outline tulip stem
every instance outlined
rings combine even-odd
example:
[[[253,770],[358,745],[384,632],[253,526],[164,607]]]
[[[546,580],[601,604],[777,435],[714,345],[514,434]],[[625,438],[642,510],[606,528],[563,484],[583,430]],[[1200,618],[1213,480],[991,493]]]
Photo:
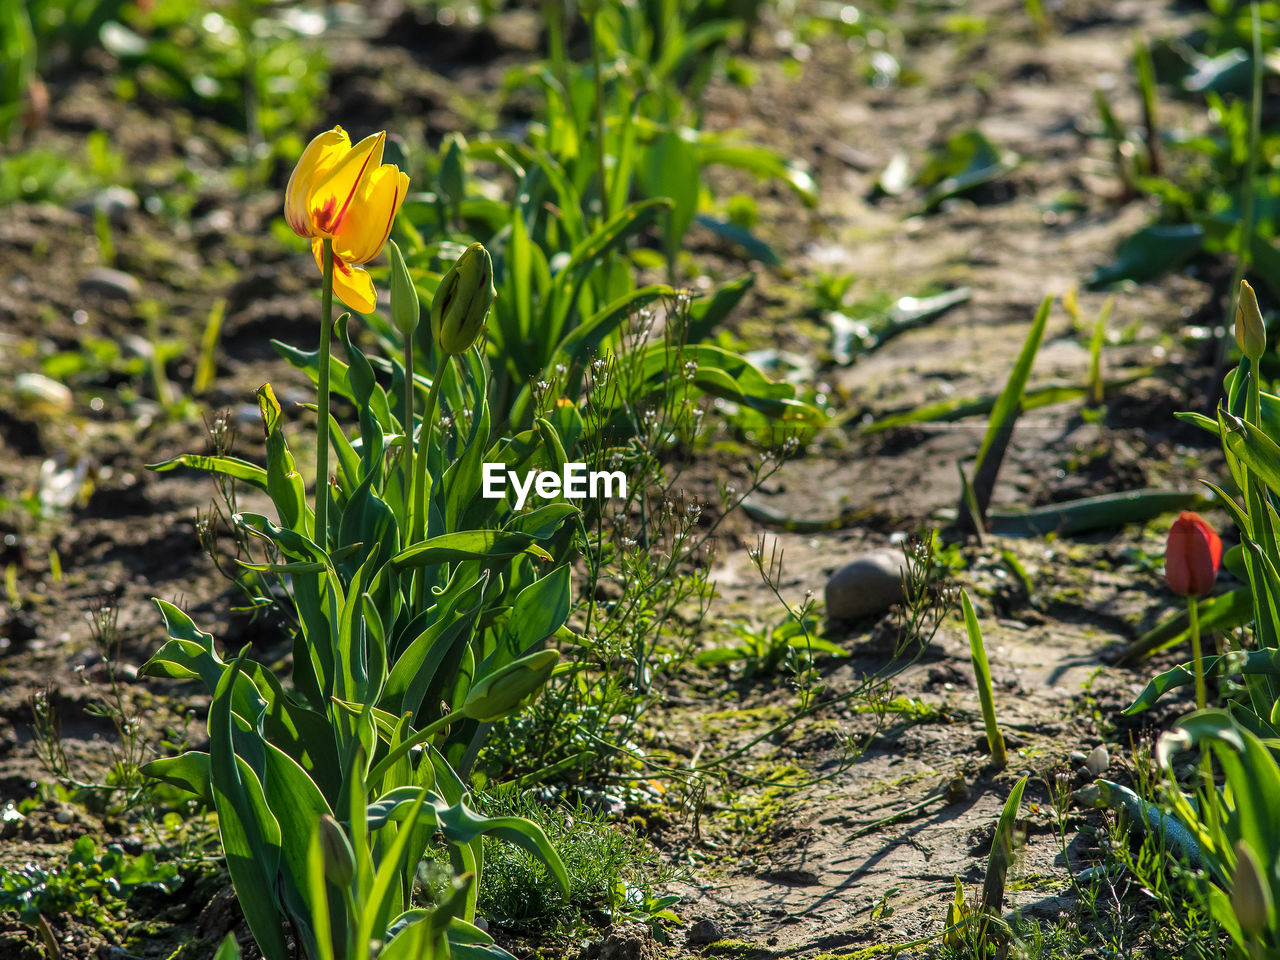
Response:
[[[430,387],[419,430],[419,441],[414,463],[413,509],[411,534],[409,545],[418,543],[426,539],[428,506],[429,502],[426,466],[440,387],[451,355],[443,352]],[[418,570],[412,594],[415,601],[415,609],[420,609],[425,600],[425,570]]]
[[[414,470],[413,524],[410,545],[422,541],[425,537],[427,522],[427,462],[429,443],[433,428],[438,395],[450,356],[448,353],[442,355],[430,386],[418,433],[418,447],[415,455]]]
[[[1195,690],[1197,709],[1204,709],[1206,705],[1206,687],[1203,668],[1201,640],[1198,615],[1198,602],[1196,596],[1190,595],[1188,601],[1189,627],[1194,665]]]
[[[317,445],[317,460],[315,494],[315,521],[314,542],[324,551],[328,550],[327,534],[329,427],[330,411],[330,360],[332,328],[334,255],[331,237],[323,239],[323,277],[322,318],[319,359]]]
[[[413,334],[404,334],[404,371],[405,379],[404,418],[402,424],[402,429],[404,444],[402,453],[404,469],[404,495],[405,515],[411,519],[413,512],[414,473],[413,440],[414,429],[413,416],[415,382],[413,360]],[[405,528],[411,529],[411,523],[406,523]]]
[[[1249,393],[1245,419],[1256,426],[1261,424],[1260,402],[1259,361],[1249,360]]]
[[[372,785],[378,785],[394,764],[407,754],[412,748],[425,742],[463,716],[461,707],[438,719],[408,739],[400,743],[383,758],[370,772],[366,782]]]

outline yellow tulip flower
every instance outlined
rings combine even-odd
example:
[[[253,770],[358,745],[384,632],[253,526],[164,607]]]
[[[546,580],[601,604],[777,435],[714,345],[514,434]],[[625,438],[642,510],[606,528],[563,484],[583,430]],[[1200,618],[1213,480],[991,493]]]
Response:
[[[334,253],[333,290],[350,309],[367,314],[375,308],[376,296],[370,275],[359,266],[375,258],[382,250],[409,185],[409,177],[392,164],[382,164],[385,131],[373,134],[354,145],[340,125],[313,138],[295,167],[286,190],[285,215],[290,227],[300,236],[312,239],[313,252],[322,272],[324,239],[331,239]]]

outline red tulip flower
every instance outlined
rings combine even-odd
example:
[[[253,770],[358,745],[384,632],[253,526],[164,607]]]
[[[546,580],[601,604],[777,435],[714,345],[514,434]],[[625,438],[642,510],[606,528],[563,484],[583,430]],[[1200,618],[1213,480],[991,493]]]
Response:
[[[1195,512],[1183,511],[1173,525],[1167,539],[1165,568],[1167,584],[1177,594],[1188,597],[1202,596],[1212,591],[1222,559],[1222,543],[1215,531]]]

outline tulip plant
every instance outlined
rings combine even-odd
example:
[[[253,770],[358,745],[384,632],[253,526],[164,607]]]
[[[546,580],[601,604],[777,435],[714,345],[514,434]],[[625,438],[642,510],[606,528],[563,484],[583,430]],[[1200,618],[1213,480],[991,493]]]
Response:
[[[1199,710],[1183,719],[1157,742],[1156,759],[1170,788],[1165,792],[1175,817],[1191,832],[1199,859],[1215,883],[1208,886],[1208,908],[1217,924],[1226,932],[1237,956],[1247,958],[1280,956],[1280,807],[1280,770],[1274,750],[1232,718],[1225,710]],[[1217,758],[1225,782],[1222,790],[1203,782],[1192,800],[1176,788],[1174,758],[1182,751],[1199,749]]]
[[[1243,674],[1246,699],[1232,704],[1232,714],[1259,737],[1275,737],[1280,726],[1280,592],[1280,523],[1271,500],[1280,493],[1280,398],[1262,390],[1257,369],[1266,347],[1266,332],[1255,293],[1247,282],[1241,282],[1235,321],[1236,342],[1242,354],[1241,364],[1225,377],[1226,395],[1214,419],[1195,413],[1181,413],[1177,416],[1220,437],[1231,480],[1223,486],[1203,480],[1237,524],[1241,534],[1241,547],[1224,555],[1217,534],[1195,514],[1184,514],[1170,532],[1166,555],[1166,578],[1172,590],[1188,597],[1195,627],[1195,598],[1212,589],[1220,562],[1234,563],[1233,554],[1240,560],[1235,568],[1247,582],[1252,609],[1252,631],[1257,649],[1233,651],[1221,656],[1199,657],[1193,652],[1192,670],[1180,666],[1154,679],[1126,712],[1134,713],[1147,707],[1169,691],[1190,683],[1196,685],[1198,706],[1205,706],[1204,675],[1233,672]],[[1241,503],[1228,490],[1238,490]]]
[[[1184,512],[1170,530],[1166,551],[1166,579],[1171,590],[1187,598],[1193,661],[1154,678],[1125,713],[1142,711],[1171,690],[1194,682],[1197,709],[1160,740],[1156,753],[1165,780],[1167,805],[1195,839],[1195,856],[1209,869],[1208,907],[1239,957],[1273,956],[1280,947],[1280,869],[1275,838],[1280,837],[1280,773],[1275,754],[1280,723],[1280,521],[1273,504],[1280,493],[1280,397],[1262,391],[1258,367],[1266,348],[1266,330],[1253,289],[1242,281],[1234,327],[1242,361],[1226,378],[1226,396],[1213,419],[1192,412],[1178,415],[1220,437],[1231,480],[1222,486],[1203,480],[1240,528],[1241,546],[1225,555],[1218,534],[1198,515]],[[1246,582],[1252,608],[1252,644],[1210,657],[1201,656],[1197,601],[1212,590],[1223,560]],[[1205,676],[1212,673],[1241,676],[1243,697],[1226,690],[1228,709],[1208,709]],[[1180,751],[1195,748],[1202,752],[1192,799],[1184,794],[1171,759]],[[1224,782],[1217,785],[1214,759]]]
[[[495,294],[488,254],[478,243],[467,249],[438,287],[430,312],[432,379],[413,373],[419,301],[402,259],[392,243],[391,315],[403,338],[403,360],[369,357],[352,341],[348,315],[331,322],[332,296],[361,313],[374,309],[376,293],[363,265],[381,253],[409,183],[403,173],[381,161],[384,133],[353,144],[337,127],[311,142],[290,181],[284,209],[291,228],[310,239],[323,277],[320,349],[290,353],[318,385],[318,477],[310,499],[286,436],[286,416],[268,383],[257,393],[268,452],[265,468],[228,454],[179,456],[154,468],[193,467],[264,492],[274,504],[275,517],[241,511],[230,518],[240,534],[262,546],[263,558],[239,561],[263,600],[275,595],[297,627],[291,676],[286,680],[250,658],[248,647],[229,657],[176,606],[157,600],[170,637],[143,668],[148,674],[198,681],[211,696],[208,748],[154,761],[145,772],[202,796],[216,810],[229,873],[258,946],[267,960],[286,960],[291,936],[310,960],[363,960],[367,957],[506,956],[473,923],[486,835],[518,844],[543,862],[562,888],[567,882],[562,863],[543,832],[528,819],[481,816],[468,805],[467,774],[493,723],[520,710],[549,680],[560,656],[544,642],[569,640],[570,580],[580,512],[564,500],[516,511],[505,500],[481,499],[481,464],[495,461],[514,471],[561,468],[565,457],[561,435],[577,411],[562,410],[558,426],[539,416],[526,429],[492,440],[486,360],[476,344]],[[415,870],[432,842],[444,844],[455,870],[455,887],[433,911],[412,904]],[[332,391],[358,411],[358,427],[351,436],[329,408]],[[334,332],[344,358],[329,355]]]
[[[563,10],[547,7],[550,60],[531,69],[527,77],[546,104],[525,140],[450,137],[431,175],[433,192],[410,199],[415,231],[404,251],[411,267],[429,290],[436,260],[451,260],[458,244],[480,239],[491,251],[498,297],[488,329],[487,355],[493,375],[491,402],[495,423],[526,427],[533,422],[538,384],[555,384],[575,404],[589,390],[588,363],[637,314],[679,300],[676,259],[694,221],[750,251],[752,259],[777,260],[770,249],[742,228],[703,215],[705,169],[724,164],[785,183],[810,206],[817,200],[810,177],[769,148],[696,128],[694,107],[686,101],[689,79],[710,61],[706,48],[721,45],[741,25],[737,18],[711,19],[686,34],[687,15],[672,8],[649,18],[639,6],[593,3],[580,7],[590,35],[592,61],[575,65],[565,56]],[[740,355],[703,341],[751,287],[751,275],[727,283],[713,296],[665,311],[667,323],[687,309],[680,365],[691,364],[693,388],[736,405],[742,418],[764,433],[809,433],[823,421],[817,409],[796,399],[793,386],[772,382]],[[627,413],[665,390],[671,368],[668,346],[655,337],[636,346],[635,371],[602,429],[619,443],[640,432]],[[668,283],[639,284],[627,260],[647,253],[633,238],[659,234],[668,264]],[[511,177],[509,199],[494,198],[493,184],[479,191],[467,164],[487,162]]]

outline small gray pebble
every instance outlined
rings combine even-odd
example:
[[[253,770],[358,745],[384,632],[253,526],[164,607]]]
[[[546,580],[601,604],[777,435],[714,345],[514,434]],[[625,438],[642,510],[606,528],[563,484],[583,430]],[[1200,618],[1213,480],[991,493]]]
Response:
[[[717,942],[725,937],[722,928],[714,921],[705,919],[694,922],[685,936],[687,944],[707,944]]]
[[[1085,761],[1085,766],[1090,773],[1095,777],[1099,776],[1109,768],[1109,753],[1105,745],[1100,744],[1091,752]]]
[[[112,225],[120,225],[128,213],[139,208],[139,197],[130,189],[117,185],[112,185],[73,204],[71,210],[83,216],[91,217],[98,211],[104,212]]]
[[[88,272],[78,285],[83,293],[94,293],[104,297],[129,301],[137,299],[141,293],[141,285],[136,278],[122,271],[105,267],[97,267]]]
[[[905,561],[900,550],[884,548],[860,554],[833,574],[825,586],[826,615],[833,620],[855,620],[883,613],[906,598],[901,574]]]

